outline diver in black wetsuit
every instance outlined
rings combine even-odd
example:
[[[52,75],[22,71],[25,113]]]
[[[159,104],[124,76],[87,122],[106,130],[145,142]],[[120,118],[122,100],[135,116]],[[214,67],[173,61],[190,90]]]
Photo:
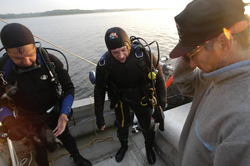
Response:
[[[116,155],[116,161],[121,162],[128,148],[128,142],[129,126],[131,122],[130,110],[134,112],[138,120],[144,136],[148,163],[152,165],[156,162],[156,158],[152,147],[154,142],[154,131],[151,124],[152,107],[148,99],[146,94],[149,89],[146,89],[147,82],[145,77],[146,71],[139,65],[141,61],[135,55],[135,50],[132,46],[128,36],[122,28],[116,27],[107,30],[105,37],[105,42],[108,50],[102,57],[98,63],[96,70],[96,80],[94,92],[95,106],[96,122],[99,129],[104,130],[105,125],[103,113],[105,94],[106,89],[108,86],[108,95],[111,102],[111,108],[115,108],[115,112],[117,121],[117,126],[118,128],[117,133],[119,140],[121,143],[121,147]],[[163,74],[160,65],[155,67],[158,71],[156,78],[156,82],[155,86],[159,103],[162,108],[165,108],[166,96],[166,89]],[[153,64],[156,65],[157,59],[153,56]]]
[[[47,141],[46,127],[47,126],[53,130],[55,136],[62,142],[64,147],[68,150],[75,163],[80,166],[92,166],[91,162],[81,156],[79,152],[74,139],[70,133],[67,124],[74,98],[74,86],[66,69],[65,70],[61,61],[51,54],[47,55],[53,64],[62,88],[63,94],[61,98],[62,105],[58,114],[53,113],[55,112],[47,113],[46,111],[55,106],[57,98],[56,83],[51,81],[51,76],[47,67],[46,66],[41,54],[35,46],[34,37],[28,28],[18,23],[12,23],[3,27],[1,31],[1,41],[7,53],[4,54],[0,59],[0,97],[0,120],[7,129],[10,140],[17,141],[22,139],[25,137],[30,137],[34,138],[34,135],[30,135],[30,131],[39,139],[33,139],[33,144],[35,148],[35,157],[36,161],[39,166],[48,166],[49,162],[47,156],[47,150],[52,151],[56,149],[56,144],[53,144]],[[14,91],[6,92],[10,87],[12,87]],[[16,118],[13,115],[15,114]]]

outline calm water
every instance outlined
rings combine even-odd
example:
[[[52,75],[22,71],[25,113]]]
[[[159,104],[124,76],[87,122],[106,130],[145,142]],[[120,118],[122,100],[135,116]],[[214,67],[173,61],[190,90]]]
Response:
[[[160,47],[160,52],[161,56],[167,56],[178,41],[178,37],[175,25],[174,18],[182,9],[168,9],[166,10],[133,11],[125,12],[97,13],[91,14],[71,15],[63,16],[43,17],[35,18],[13,19],[5,20],[10,23],[17,22],[26,26],[31,30],[33,34],[54,44],[67,50],[96,64],[100,58],[107,50],[104,41],[104,36],[107,29],[116,26],[123,28],[129,36],[135,36],[143,38],[149,43],[154,40],[157,41]],[[90,82],[88,78],[88,72],[95,69],[96,66],[64,51],[60,50],[66,55],[69,63],[69,72],[76,89],[76,93],[75,98],[76,100],[88,97],[93,95],[93,89],[94,87]],[[35,38],[36,41],[40,41],[44,47],[57,48],[44,42],[37,38]],[[154,54],[157,55],[155,43],[151,47]],[[0,21],[0,30],[6,24]],[[64,61],[62,56],[58,55],[58,57]],[[173,59],[171,63],[175,63]],[[0,54],[2,55],[3,51]],[[2,47],[1,42],[0,45]]]

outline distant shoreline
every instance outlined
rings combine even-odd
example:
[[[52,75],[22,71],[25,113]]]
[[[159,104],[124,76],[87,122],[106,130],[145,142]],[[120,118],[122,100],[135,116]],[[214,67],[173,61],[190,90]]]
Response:
[[[59,9],[50,11],[33,13],[11,14],[13,13],[5,14],[0,14],[0,19],[10,19],[23,18],[38,17],[55,16],[69,15],[80,14],[98,13],[115,12],[132,11],[152,10],[158,10],[171,9],[175,9],[173,8],[137,8],[129,9],[107,9],[89,10],[71,9],[67,10],[63,10]]]

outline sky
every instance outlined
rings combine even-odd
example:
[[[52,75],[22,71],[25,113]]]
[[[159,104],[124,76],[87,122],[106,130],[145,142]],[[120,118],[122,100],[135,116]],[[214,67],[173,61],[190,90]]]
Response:
[[[103,9],[107,9],[140,8],[177,8],[175,7],[183,8],[192,0],[124,0],[126,1],[118,0],[0,0],[0,14],[6,14],[10,13],[14,14],[29,13],[42,12],[49,11],[57,9],[79,9],[84,10]]]
[[[0,0],[0,14],[7,14],[12,13],[10,14],[32,13],[49,11],[59,9],[79,9],[83,10],[104,9],[108,9],[141,8],[182,8],[184,9],[187,4],[193,0],[124,0],[126,1],[118,0]],[[245,2],[250,2],[250,0],[242,0]]]

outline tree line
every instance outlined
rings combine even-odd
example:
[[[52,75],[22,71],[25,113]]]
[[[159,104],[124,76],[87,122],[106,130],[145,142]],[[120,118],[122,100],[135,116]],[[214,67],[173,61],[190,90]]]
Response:
[[[135,10],[150,10],[148,9],[108,9],[90,10],[85,10],[75,9],[65,10],[61,10],[57,9],[59,10],[55,10],[43,12],[31,13],[13,14],[14,13],[6,14],[0,14],[0,18],[3,19],[23,18],[32,17],[39,17],[50,16],[65,15],[78,14],[93,13],[110,12],[126,11]]]

